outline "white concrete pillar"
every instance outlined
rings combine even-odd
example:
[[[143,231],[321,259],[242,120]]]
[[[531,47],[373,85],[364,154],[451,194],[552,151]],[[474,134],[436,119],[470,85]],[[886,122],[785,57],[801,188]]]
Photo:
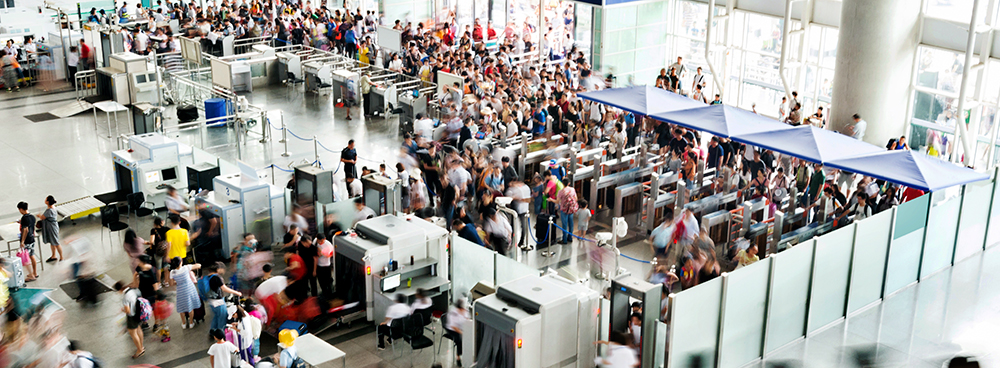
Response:
[[[920,1],[908,0],[843,0],[830,117],[831,129],[841,131],[854,123],[851,115],[858,113],[869,123],[863,140],[883,147],[889,138],[909,134],[903,130],[909,118],[906,114],[913,60],[919,41],[919,23]]]

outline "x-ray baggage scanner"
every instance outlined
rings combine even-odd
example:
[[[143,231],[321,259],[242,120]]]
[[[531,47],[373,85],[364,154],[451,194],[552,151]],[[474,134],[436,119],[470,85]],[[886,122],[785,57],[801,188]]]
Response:
[[[593,367],[597,351],[593,343],[598,337],[600,299],[595,291],[556,276],[549,275],[544,277],[528,276],[500,285],[495,293],[478,299],[473,303],[474,325],[474,334],[463,334],[467,353],[471,350],[475,351],[476,366],[520,368],[551,367]]]
[[[151,133],[129,137],[129,149],[112,152],[112,159],[114,166],[116,190],[125,194],[140,192],[144,193],[147,201],[158,207],[164,206],[167,185],[177,188],[185,188],[187,184],[187,178],[184,171],[192,159],[192,148],[177,142],[158,133]]]

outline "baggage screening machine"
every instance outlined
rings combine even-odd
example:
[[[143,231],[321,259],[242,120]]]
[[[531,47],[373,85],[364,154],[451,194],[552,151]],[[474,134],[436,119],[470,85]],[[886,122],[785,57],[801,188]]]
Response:
[[[365,204],[369,207],[374,210],[377,215],[390,214],[394,214],[402,210],[401,203],[401,191],[404,190],[399,180],[386,178],[377,173],[373,173],[361,178],[362,182]]]
[[[434,304],[434,309],[447,310],[449,298],[447,294],[450,289],[449,272],[448,233],[445,229],[425,220],[410,216],[384,215],[356,223],[353,233],[335,237],[336,255],[336,298],[343,300],[345,304],[359,302],[358,306],[344,311],[339,317],[341,323],[361,318],[381,322],[385,317],[386,309],[393,303],[394,294],[402,294],[408,297],[411,303],[418,288],[424,289]]]
[[[297,198],[293,198],[294,202],[302,206],[312,205],[316,202],[325,203],[331,203],[334,201],[333,184],[333,171],[310,165],[295,167],[293,175],[295,186],[295,193]]]
[[[149,58],[129,52],[122,52],[110,55],[108,65],[97,69],[97,93],[105,99],[114,101],[124,105],[129,105],[138,101],[133,98],[148,97],[151,92],[155,94],[157,76],[156,69]],[[137,91],[132,90],[133,85],[137,87]],[[150,81],[151,73],[154,78]]]
[[[158,133],[150,133],[129,137],[129,149],[112,152],[112,159],[114,166],[116,190],[125,194],[140,192],[145,194],[146,200],[158,207],[164,206],[167,185],[183,190],[187,186],[186,165],[191,164],[192,156],[192,148],[177,142]]]
[[[598,338],[600,311],[600,299],[595,291],[556,276],[549,275],[544,277],[528,276],[500,285],[495,293],[477,299],[473,304],[474,331],[462,335],[467,357],[471,351],[476,354],[473,360],[479,366],[515,368],[560,367],[592,368],[598,350],[594,343]]]
[[[215,177],[213,181],[214,190],[205,196],[195,196],[196,204],[204,204],[208,210],[219,217],[223,252],[228,255],[233,246],[243,240],[243,233],[251,232],[261,241],[271,245],[283,236],[282,222],[286,215],[284,190],[259,179],[254,170],[239,162],[240,173]]]
[[[662,288],[661,284],[652,284],[630,275],[626,275],[613,280],[611,284],[610,332],[627,332],[632,312],[631,305],[634,300],[642,303],[641,322],[641,351],[639,359],[642,368],[654,368],[661,367],[664,361],[663,353],[666,349],[661,348],[666,345],[666,325],[659,321],[661,304]]]

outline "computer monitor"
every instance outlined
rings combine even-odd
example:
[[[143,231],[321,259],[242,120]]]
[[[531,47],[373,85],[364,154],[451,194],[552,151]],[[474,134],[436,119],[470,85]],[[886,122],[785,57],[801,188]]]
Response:
[[[170,167],[172,168],[168,168],[161,171],[162,179],[164,181],[175,180],[177,179],[176,168]]]
[[[144,74],[138,74],[135,76],[136,80],[136,84],[139,84],[146,83],[146,75]]]
[[[401,274],[398,274],[390,276],[381,279],[382,287],[383,292],[387,291],[392,290],[400,286],[401,278]]]
[[[146,175],[146,183],[151,184],[151,183],[155,183],[161,181],[161,176],[160,171],[151,171],[153,172],[148,172],[144,175]]]

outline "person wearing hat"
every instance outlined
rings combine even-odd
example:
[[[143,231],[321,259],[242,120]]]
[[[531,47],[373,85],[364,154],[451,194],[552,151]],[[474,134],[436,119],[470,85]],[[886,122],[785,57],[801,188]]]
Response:
[[[283,349],[277,354],[276,359],[280,368],[287,368],[303,366],[304,364],[298,356],[297,349],[294,345],[295,341],[298,337],[297,331],[289,329],[279,331],[279,342],[278,346]]]
[[[565,168],[558,164],[556,159],[551,159],[549,162],[549,171],[554,177],[560,181],[566,176],[566,172]]]

